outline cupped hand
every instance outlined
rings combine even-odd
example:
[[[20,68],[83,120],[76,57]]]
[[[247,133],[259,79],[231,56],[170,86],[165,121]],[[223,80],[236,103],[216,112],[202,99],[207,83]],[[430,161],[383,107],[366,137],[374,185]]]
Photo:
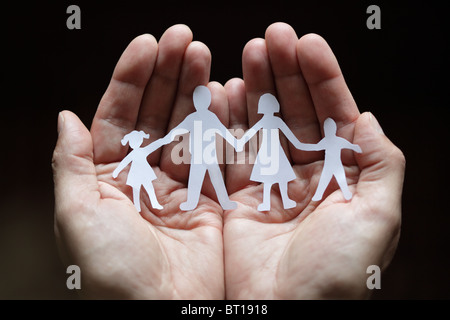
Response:
[[[268,92],[276,95],[281,105],[281,116],[299,140],[304,143],[317,143],[323,136],[322,126],[325,119],[331,117],[337,122],[338,135],[360,146],[363,153],[355,154],[350,150],[343,150],[342,158],[353,199],[346,201],[333,179],[321,202],[312,201],[323,166],[323,152],[308,152],[295,149],[292,145],[284,144],[286,152],[293,164],[297,179],[289,183],[289,197],[297,202],[296,208],[284,210],[278,188],[273,187],[270,212],[258,212],[257,207],[262,201],[262,185],[249,181],[252,165],[228,165],[226,169],[226,181],[231,200],[238,202],[238,208],[224,214],[224,245],[226,298],[236,299],[365,298],[369,293],[366,284],[368,266],[377,264],[382,270],[389,264],[398,243],[401,218],[401,197],[405,161],[402,153],[383,133],[376,119],[369,113],[360,113],[345,82],[336,59],[327,43],[318,35],[310,34],[298,39],[294,29],[283,23],[275,23],[268,28],[264,39],[254,39],[247,44],[243,53],[243,80],[233,78],[225,85],[229,104],[229,128],[247,130],[258,120],[257,107],[259,96]],[[254,149],[245,155],[245,159],[254,159]]]
[[[150,134],[149,143],[162,137],[188,114],[193,112],[192,93],[197,85],[209,83],[211,56],[207,47],[202,43],[193,41],[190,29],[182,24],[167,29],[158,42],[150,35],[142,35],[133,40],[124,52],[116,66],[110,83],[99,105],[89,132],[73,112],[65,111],[60,113],[58,121],[59,136],[53,159],[55,190],[55,231],[57,240],[67,264],[75,264],[80,267],[82,280],[81,295],[85,298],[202,299],[220,299],[224,297],[224,272],[222,230],[222,210],[214,199],[211,183],[205,183],[198,207],[194,211],[181,213],[179,206],[186,198],[186,184],[189,167],[183,164],[175,165],[171,159],[173,147],[172,143],[152,153],[148,158],[157,176],[153,183],[159,202],[165,207],[161,210],[154,210],[145,191],[141,192],[142,213],[138,213],[132,202],[132,188],[126,185],[128,167],[114,180],[112,176],[113,171],[128,152],[128,148],[121,145],[122,137],[133,130],[142,130]],[[220,106],[213,97],[211,110],[216,112],[220,119],[228,119],[227,109]],[[209,87],[215,97],[227,97],[223,88],[217,93],[218,84],[211,83]]]
[[[354,155],[350,150],[342,152],[353,199],[346,202],[335,185],[330,186],[322,202],[311,202],[323,164],[323,153],[299,151],[284,144],[299,178],[289,184],[289,197],[299,202],[294,209],[284,210],[277,190],[273,190],[271,212],[258,212],[256,208],[262,199],[262,186],[249,182],[251,164],[233,164],[225,168],[227,186],[233,200],[240,204],[236,210],[222,212],[210,182],[206,179],[197,210],[182,213],[178,207],[186,198],[186,183],[190,166],[172,162],[175,150],[170,144],[147,157],[158,178],[153,182],[162,210],[152,210],[148,197],[141,192],[142,212],[138,214],[131,200],[131,188],[125,184],[127,168],[114,180],[111,174],[129,150],[119,144],[123,136],[133,130],[142,130],[150,134],[150,142],[162,137],[193,111],[192,92],[197,85],[208,83],[211,59],[208,49],[201,43],[192,41],[192,34],[186,26],[175,26],[167,30],[158,43],[150,34],[138,37],[127,48],[117,64],[110,84],[99,106],[89,131],[74,114],[64,111],[59,116],[59,136],[53,159],[55,187],[55,230],[59,244],[68,264],[79,264],[82,275],[82,293],[84,297],[105,298],[187,298],[293,298],[362,297],[366,295],[366,268],[374,263],[383,268],[388,264],[396,247],[400,226],[400,203],[404,164],[403,155],[382,133],[372,114],[360,114],[344,81],[335,58],[323,39],[312,34],[299,40],[292,29],[284,24],[274,24],[267,30],[266,39],[254,39],[246,46],[243,56],[244,81],[233,78],[223,87],[216,83],[209,83],[213,99],[211,107],[225,126],[234,129],[247,129],[257,121],[257,100],[264,92],[276,93],[281,105],[283,119],[301,142],[316,143],[321,139],[321,122],[330,116],[338,123],[338,135],[362,147],[363,154]]]

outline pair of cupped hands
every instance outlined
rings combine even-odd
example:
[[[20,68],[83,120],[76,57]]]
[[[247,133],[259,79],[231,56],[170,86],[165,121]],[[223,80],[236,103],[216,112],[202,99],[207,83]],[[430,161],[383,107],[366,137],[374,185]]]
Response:
[[[383,270],[390,262],[397,247],[401,221],[401,197],[405,162],[402,152],[386,137],[374,116],[367,112],[361,114],[345,82],[337,61],[326,41],[318,35],[309,34],[299,38],[289,24],[275,23],[266,30],[265,37],[249,41],[242,52],[243,79],[233,78],[224,85],[210,81],[211,54],[206,45],[193,39],[192,31],[186,25],[175,25],[166,30],[158,42],[152,35],[141,35],[132,41],[119,59],[110,83],[97,109],[90,131],[73,112],[63,111],[58,116],[58,138],[52,162],[55,186],[55,233],[64,263],[79,265],[81,272],[81,294],[83,298],[176,299],[269,299],[364,298],[370,294],[366,284],[368,267],[375,264]],[[125,184],[126,172],[114,180],[111,174],[129,150],[119,145],[122,137],[133,130],[142,130],[150,134],[150,142],[161,138],[193,111],[192,94],[197,85],[207,85],[213,95],[210,108],[227,128],[248,130],[258,119],[257,106],[259,97],[266,92],[275,94],[280,102],[282,118],[297,137],[304,143],[316,143],[322,138],[321,125],[328,116],[336,121],[338,135],[360,146],[364,152],[359,155],[348,150],[342,152],[342,159],[353,198],[346,202],[336,184],[331,184],[320,203],[311,200],[318,183],[323,165],[323,153],[302,151],[286,144],[287,153],[298,178],[289,183],[289,197],[298,202],[295,208],[284,211],[279,191],[273,187],[270,212],[256,211],[262,196],[262,185],[249,180],[252,164],[221,165],[231,201],[239,203],[235,210],[222,211],[210,182],[206,177],[198,207],[186,213],[179,210],[180,203],[186,200],[189,165],[172,163],[170,155],[175,143],[167,145],[151,154],[147,159],[158,177],[153,183],[163,210],[153,210],[146,195],[142,197],[142,212],[138,214],[131,200],[131,188]]]

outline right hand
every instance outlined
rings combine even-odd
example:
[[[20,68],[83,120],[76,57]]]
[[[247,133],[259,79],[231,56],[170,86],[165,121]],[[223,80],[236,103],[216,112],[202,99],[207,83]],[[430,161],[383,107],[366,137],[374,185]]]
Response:
[[[221,207],[209,197],[201,196],[198,208],[190,212],[181,212],[179,206],[187,197],[186,183],[189,167],[174,165],[170,158],[170,145],[151,154],[148,158],[158,178],[153,182],[157,197],[164,206],[163,210],[153,210],[147,196],[142,202],[140,215],[131,201],[131,189],[122,179],[114,180],[111,174],[121,160],[126,156],[128,149],[120,146],[121,137],[133,130],[143,130],[150,133],[152,138],[162,137],[192,111],[192,93],[197,85],[209,83],[211,54],[204,44],[192,41],[192,33],[186,26],[176,25],[165,31],[158,44],[151,34],[140,36],[131,42],[119,60],[108,88],[101,101],[89,131],[74,113],[62,111],[59,118],[59,135],[53,158],[53,165],[55,188],[55,232],[65,263],[78,265],[83,275],[81,295],[85,298],[194,299],[224,299],[224,273]],[[214,193],[211,186],[203,188],[205,193]],[[217,86],[210,85],[213,95],[217,92]],[[212,105],[220,110],[225,108]]]

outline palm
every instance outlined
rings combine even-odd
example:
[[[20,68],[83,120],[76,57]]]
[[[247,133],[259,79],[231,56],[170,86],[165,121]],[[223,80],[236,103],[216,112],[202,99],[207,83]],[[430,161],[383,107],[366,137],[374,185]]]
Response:
[[[336,274],[335,267],[343,264],[350,277],[356,273],[351,269],[350,260],[343,260],[344,255],[339,252],[345,253],[348,247],[360,242],[358,229],[352,229],[352,225],[357,226],[354,214],[361,211],[357,209],[357,197],[351,203],[344,200],[338,189],[329,190],[330,195],[321,203],[311,201],[324,161],[317,161],[310,164],[293,165],[297,176],[306,177],[311,183],[293,182],[289,184],[291,198],[298,203],[296,208],[285,210],[279,192],[274,188],[271,199],[272,205],[270,212],[260,212],[255,209],[255,205],[261,202],[262,186],[252,186],[236,192],[230,197],[241,204],[238,209],[228,214],[225,219],[224,236],[226,252],[226,261],[232,268],[226,268],[227,292],[229,296],[270,299],[275,298],[310,297],[319,296],[318,288],[313,287],[320,277],[329,284]],[[354,182],[358,181],[359,169],[349,167],[347,179]],[[324,270],[320,275],[316,274],[318,269]],[[295,292],[301,287],[301,293]],[[350,183],[350,188],[356,187]],[[356,270],[360,273],[366,270]]]
[[[126,174],[120,175],[116,182],[111,177],[112,170],[118,165],[114,163],[109,165],[97,164],[98,180],[105,183],[104,188],[108,189],[101,197],[98,213],[107,212],[106,217],[97,216],[99,224],[106,223],[111,232],[98,234],[100,244],[98,249],[115,252],[114,261],[103,261],[118,268],[124,267],[123,261],[127,261],[123,270],[116,270],[124,280],[124,292],[129,288],[129,279],[135,279],[145,293],[145,288],[159,288],[155,296],[168,299],[221,298],[223,294],[222,227],[221,209],[214,201],[203,196],[198,207],[194,212],[180,212],[179,204],[186,198],[187,190],[185,185],[168,177],[169,176],[155,167],[159,182],[155,183],[156,193],[165,209],[157,211],[152,208],[147,197],[143,196],[141,213],[139,215],[130,199],[130,187],[125,185]],[[96,265],[102,265],[101,256],[96,254],[92,258]],[[152,297],[150,293],[145,297]],[[116,188],[110,187],[117,184]]]

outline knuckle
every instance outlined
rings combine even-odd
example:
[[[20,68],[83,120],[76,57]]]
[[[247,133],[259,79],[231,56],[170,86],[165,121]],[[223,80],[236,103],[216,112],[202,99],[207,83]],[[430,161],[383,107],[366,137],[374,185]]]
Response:
[[[382,160],[386,165],[388,167],[392,169],[404,171],[406,164],[406,159],[404,154],[398,147],[391,143],[389,147],[385,152],[383,156],[383,160]]]
[[[397,147],[395,147],[392,154],[392,159],[397,165],[401,167],[405,167],[406,165],[406,159],[404,153]]]
[[[52,168],[54,172],[57,170],[58,164],[60,162],[61,154],[58,150],[59,149],[55,148],[52,155],[51,164]]]

